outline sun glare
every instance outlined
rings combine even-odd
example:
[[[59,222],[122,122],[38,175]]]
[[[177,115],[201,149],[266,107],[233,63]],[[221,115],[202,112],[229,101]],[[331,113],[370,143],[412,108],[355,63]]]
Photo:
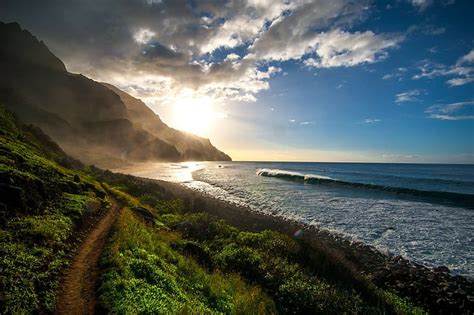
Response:
[[[209,129],[212,122],[216,116],[216,114],[213,108],[211,100],[203,98],[198,99],[188,98],[184,98],[177,101],[174,105],[173,126],[178,129],[192,133],[201,136],[208,136]]]

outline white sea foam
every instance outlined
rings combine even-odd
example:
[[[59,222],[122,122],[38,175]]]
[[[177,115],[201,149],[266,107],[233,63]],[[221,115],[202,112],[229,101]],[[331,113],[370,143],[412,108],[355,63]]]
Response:
[[[317,179],[334,180],[331,177],[314,174],[303,174],[303,173],[284,170],[278,169],[273,169],[263,168],[261,169],[257,169],[256,174],[260,176],[279,177],[289,177],[300,178],[303,180]]]
[[[301,173],[297,172],[293,172],[284,170],[276,169],[271,169],[263,168],[261,169],[257,169],[256,174],[260,176],[274,176],[285,175],[299,177],[304,178],[305,175]]]
[[[306,176],[305,174],[304,180],[315,179],[335,180],[334,181],[336,180],[332,178],[331,177],[319,175],[313,174],[307,174]]]

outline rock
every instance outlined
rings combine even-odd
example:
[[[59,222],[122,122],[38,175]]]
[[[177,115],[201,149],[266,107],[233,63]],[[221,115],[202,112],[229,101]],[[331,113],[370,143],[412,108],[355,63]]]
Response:
[[[143,219],[149,223],[153,223],[155,219],[155,216],[147,209],[143,207],[137,206],[133,207],[132,206],[132,210],[139,214]]]
[[[434,267],[433,271],[439,273],[445,273],[449,274],[450,272],[449,268],[445,266],[440,266],[435,268]]]

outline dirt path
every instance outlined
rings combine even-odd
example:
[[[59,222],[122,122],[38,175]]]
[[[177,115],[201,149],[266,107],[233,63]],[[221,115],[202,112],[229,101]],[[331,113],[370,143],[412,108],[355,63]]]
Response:
[[[99,260],[107,240],[110,230],[118,216],[120,208],[117,202],[113,201],[112,207],[91,230],[86,238],[81,245],[76,255],[73,259],[70,268],[65,276],[55,313],[58,314],[93,314],[96,303],[96,286],[99,275]]]

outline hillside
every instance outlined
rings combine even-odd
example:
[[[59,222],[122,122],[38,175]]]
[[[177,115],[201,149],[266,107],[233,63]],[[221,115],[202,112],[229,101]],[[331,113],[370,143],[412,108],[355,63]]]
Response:
[[[0,101],[17,115],[25,122],[39,126],[67,152],[82,161],[106,167],[120,166],[132,161],[157,160],[162,161],[201,160],[230,160],[230,157],[216,149],[208,140],[169,128],[165,123],[142,102],[111,86],[105,86],[82,75],[69,73],[60,59],[50,52],[46,45],[15,23],[5,24],[0,22],[0,69],[2,73],[0,80]]]
[[[166,142],[175,146],[185,160],[190,160],[229,161],[230,157],[216,148],[211,144],[210,140],[188,133],[171,128],[164,123],[155,113],[140,100],[109,84],[102,83],[118,95],[126,106],[129,119],[134,125],[142,128],[156,137],[161,139]]]
[[[158,183],[94,168],[83,168],[81,163],[69,157],[38,128],[22,124],[0,105],[0,207],[0,314],[67,312],[74,310],[86,310],[107,313],[198,313],[202,314],[351,313],[377,313],[422,314],[421,310],[412,306],[391,292],[382,290],[366,279],[355,276],[350,270],[323,251],[311,248],[302,241],[274,231],[248,232],[240,230],[205,213],[199,213],[199,204],[192,206],[174,197]]]

